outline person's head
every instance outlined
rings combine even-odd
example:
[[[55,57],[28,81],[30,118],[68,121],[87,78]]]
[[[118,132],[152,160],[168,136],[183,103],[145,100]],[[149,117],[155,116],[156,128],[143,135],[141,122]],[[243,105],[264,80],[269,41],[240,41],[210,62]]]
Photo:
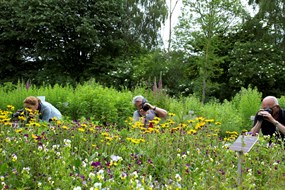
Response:
[[[23,103],[24,103],[24,107],[32,110],[33,111],[37,110],[41,101],[41,100],[36,97],[32,96],[30,96],[26,98]]]
[[[272,115],[276,115],[279,111],[280,107],[278,101],[278,99],[276,97],[272,96],[268,96],[264,98],[262,102],[262,109],[268,109],[268,108],[272,110]]]
[[[137,95],[139,96],[135,96],[132,101],[132,102],[136,107],[137,109],[141,109],[142,108],[142,104],[146,102],[146,99],[141,95]]]

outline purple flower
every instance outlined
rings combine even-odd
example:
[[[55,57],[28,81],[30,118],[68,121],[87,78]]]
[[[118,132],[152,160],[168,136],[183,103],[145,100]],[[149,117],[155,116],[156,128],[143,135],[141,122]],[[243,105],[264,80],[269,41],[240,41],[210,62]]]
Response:
[[[91,166],[97,167],[102,165],[101,164],[100,162],[99,162],[92,162]]]

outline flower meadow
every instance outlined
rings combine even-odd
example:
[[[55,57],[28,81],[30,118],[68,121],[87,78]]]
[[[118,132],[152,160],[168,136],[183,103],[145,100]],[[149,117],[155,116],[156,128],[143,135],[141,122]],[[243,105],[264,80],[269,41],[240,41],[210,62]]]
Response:
[[[125,121],[125,127],[118,127],[114,125],[103,126],[100,122],[91,119],[52,121],[48,123],[33,119],[28,122],[24,114],[19,115],[17,121],[11,121],[10,117],[14,110],[14,106],[7,106],[7,110],[0,110],[0,189],[55,189],[59,190],[72,189],[76,190],[85,189],[95,190],[106,189],[219,189],[283,189],[285,182],[284,148],[282,143],[275,142],[268,147],[269,139],[261,135],[258,141],[250,151],[242,156],[242,177],[237,173],[238,154],[228,148],[240,134],[234,131],[227,131],[227,136],[223,137],[219,135],[220,122],[202,117],[194,117],[183,123],[176,123],[172,118],[176,115],[171,112],[166,120],[155,118],[146,129],[138,122],[133,122],[131,118]],[[241,179],[241,183],[237,182]]]

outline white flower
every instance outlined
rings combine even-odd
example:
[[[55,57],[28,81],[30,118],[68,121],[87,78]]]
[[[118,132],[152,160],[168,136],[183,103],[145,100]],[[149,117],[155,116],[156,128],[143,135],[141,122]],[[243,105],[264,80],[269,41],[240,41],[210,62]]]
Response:
[[[180,175],[178,174],[176,174],[175,177],[176,181],[180,182],[182,179]]]
[[[135,171],[130,175],[133,176],[134,178],[138,178],[138,174],[137,171]]]
[[[84,167],[84,169],[87,165],[86,162],[83,161],[82,163],[82,167]]]
[[[122,157],[114,155],[111,155],[111,157],[112,161],[117,162],[123,160]]]
[[[91,172],[89,174],[89,178],[93,179],[95,177],[95,173]]]
[[[93,186],[96,188],[101,189],[102,187],[102,183],[98,182],[96,182]]]
[[[73,190],[81,190],[81,187],[79,186],[76,187],[75,186]]]

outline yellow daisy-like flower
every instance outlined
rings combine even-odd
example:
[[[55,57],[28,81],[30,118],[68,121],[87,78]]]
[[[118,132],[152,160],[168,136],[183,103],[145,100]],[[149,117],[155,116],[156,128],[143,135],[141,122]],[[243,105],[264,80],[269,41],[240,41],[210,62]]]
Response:
[[[13,105],[7,105],[7,109],[13,111],[15,108]]]
[[[65,125],[63,125],[62,128],[68,130],[69,128]]]
[[[107,132],[103,132],[102,134],[101,132],[101,135],[107,137],[105,136],[109,136],[109,134]]]
[[[18,133],[22,132],[24,130],[22,129],[16,129],[15,132]]]
[[[213,120],[215,119],[208,119],[204,121],[210,123],[215,121]]]
[[[38,135],[33,134],[32,133],[32,138],[35,139],[39,138],[36,136]]]
[[[86,129],[79,127],[81,128],[78,128],[79,131],[84,132],[85,130]]]
[[[114,139],[111,137],[105,137],[106,140],[111,141]]]
[[[196,121],[194,120],[187,120],[188,123],[194,123]]]
[[[197,131],[193,129],[191,129],[186,133],[190,135],[198,133],[197,132]]]
[[[173,117],[177,115],[173,113],[168,113],[168,116]]]

